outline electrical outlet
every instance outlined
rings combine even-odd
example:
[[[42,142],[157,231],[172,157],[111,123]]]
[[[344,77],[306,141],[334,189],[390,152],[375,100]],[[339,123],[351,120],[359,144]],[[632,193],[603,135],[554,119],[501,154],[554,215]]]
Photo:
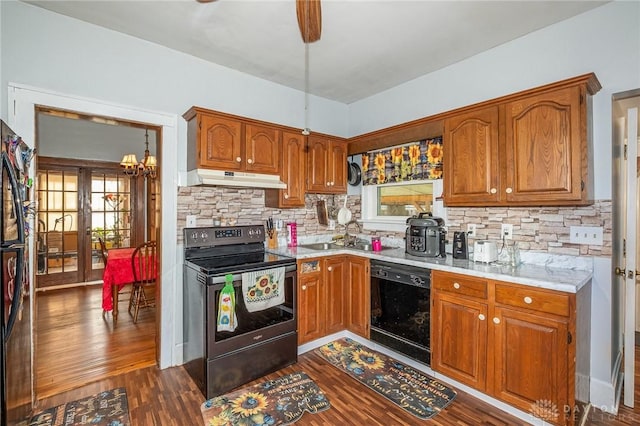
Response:
[[[468,237],[475,238],[476,236],[476,224],[467,224],[467,233]]]
[[[503,238],[509,240],[513,239],[513,224],[502,224],[501,227],[501,238]]]
[[[196,227],[196,220],[197,216],[195,215],[187,215],[186,218],[186,227],[190,228],[195,227]]]
[[[578,244],[603,245],[603,227],[574,226],[570,226],[570,242]]]

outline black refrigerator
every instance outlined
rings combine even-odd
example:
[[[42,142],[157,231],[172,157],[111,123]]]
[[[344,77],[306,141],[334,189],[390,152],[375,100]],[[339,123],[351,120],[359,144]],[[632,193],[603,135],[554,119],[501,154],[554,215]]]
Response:
[[[0,392],[1,403],[0,426],[13,425],[28,419],[32,412],[33,396],[33,344],[30,277],[28,260],[29,252],[26,213],[28,206],[28,191],[31,181],[28,176],[29,164],[33,155],[32,151],[5,123],[1,121],[1,167],[2,171],[1,178],[0,204],[2,208],[0,216],[0,245],[1,265],[0,276],[2,284],[2,320],[0,329],[1,335],[1,369]]]

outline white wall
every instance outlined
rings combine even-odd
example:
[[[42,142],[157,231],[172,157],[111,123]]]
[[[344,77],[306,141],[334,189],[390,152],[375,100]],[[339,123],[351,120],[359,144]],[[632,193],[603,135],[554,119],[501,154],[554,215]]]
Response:
[[[393,125],[590,72],[595,72],[603,88],[593,97],[593,135],[595,182],[594,199],[611,200],[612,138],[612,94],[640,87],[640,2],[614,2],[520,38],[445,68],[355,103],[349,105],[350,135],[357,135]],[[598,258],[594,263],[592,341],[592,402],[598,406],[613,407],[612,366],[616,361],[611,356],[611,258]]]
[[[304,96],[303,92],[269,82],[151,43],[13,0],[0,1],[1,15],[2,103],[6,105],[8,81],[126,105],[182,115],[189,108],[194,105],[300,128],[304,127]],[[336,102],[310,96],[310,122],[312,130],[347,137],[347,106]],[[180,136],[186,138],[186,130]]]

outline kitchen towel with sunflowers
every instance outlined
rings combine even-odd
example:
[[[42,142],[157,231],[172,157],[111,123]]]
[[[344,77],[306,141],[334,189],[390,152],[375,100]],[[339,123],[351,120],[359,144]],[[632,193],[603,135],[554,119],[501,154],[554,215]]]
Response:
[[[443,152],[442,137],[431,138],[388,149],[373,151],[362,154],[363,185],[371,185],[408,181],[442,179],[443,163]]]
[[[242,274],[242,288],[244,301],[248,312],[254,312],[266,309],[284,303],[285,299],[283,284],[284,285],[285,267],[279,267],[277,268],[248,272]]]

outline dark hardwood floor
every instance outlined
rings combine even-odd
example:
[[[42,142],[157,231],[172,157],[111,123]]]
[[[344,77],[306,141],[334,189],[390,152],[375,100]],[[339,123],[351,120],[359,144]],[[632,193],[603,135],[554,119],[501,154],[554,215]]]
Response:
[[[95,287],[82,290],[70,290],[70,294],[49,294],[41,297],[37,325],[39,338],[37,357],[49,357],[37,360],[38,394],[40,398],[37,409],[43,409],[117,387],[126,387],[132,426],[163,425],[198,426],[203,424],[199,408],[204,398],[183,368],[177,366],[160,371],[154,364],[154,334],[142,331],[151,323],[150,330],[155,330],[152,313],[141,314],[137,325],[132,324],[123,299],[120,303],[121,313],[116,328],[112,326],[110,317],[103,320],[100,306],[101,288]],[[323,390],[331,402],[331,409],[317,414],[305,414],[297,425],[332,425],[355,424],[380,425],[413,425],[417,424],[446,425],[519,425],[526,423],[461,391],[451,405],[430,421],[421,421],[341,372],[310,351],[299,357],[298,363],[255,381],[259,382],[297,371],[305,371]],[[585,423],[591,425],[640,425],[640,408],[634,410],[621,406],[617,417],[594,409]],[[640,401],[640,358],[636,350],[636,401]],[[42,339],[42,335],[57,333],[58,338]],[[41,375],[47,380],[42,383]]]

